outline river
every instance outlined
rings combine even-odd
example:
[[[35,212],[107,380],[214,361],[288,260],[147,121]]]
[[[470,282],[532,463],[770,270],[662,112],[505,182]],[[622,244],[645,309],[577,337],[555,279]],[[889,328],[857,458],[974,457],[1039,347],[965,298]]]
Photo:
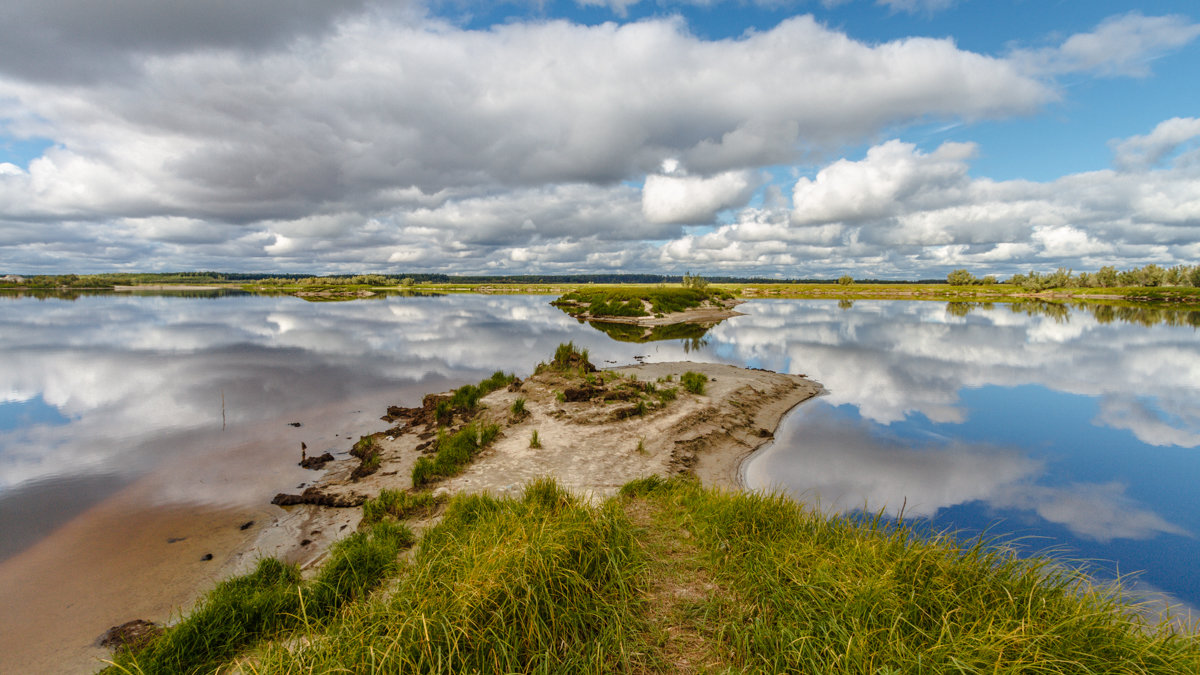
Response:
[[[1189,606],[1200,606],[1200,581],[1193,572],[1200,555],[1200,513],[1193,493],[1200,474],[1200,313],[1140,308],[836,300],[755,300],[702,336],[645,343],[619,342],[549,306],[550,297],[482,295],[390,296],[351,302],[307,302],[296,297],[214,294],[94,294],[69,299],[0,295],[0,608],[0,672],[45,668],[89,673],[105,653],[91,642],[109,626],[134,618],[165,619],[217,579],[230,553],[278,513],[268,500],[315,478],[297,465],[302,442],[310,453],[344,455],[356,437],[385,427],[378,419],[388,405],[416,405],[423,394],[478,380],[498,369],[524,376],[565,340],[587,348],[598,366],[673,360],[714,361],[810,375],[828,391],[790,414],[771,445],[745,467],[750,487],[784,490],[827,512],[881,511],[920,527],[988,537],[1085,563],[1099,576],[1138,573],[1130,583]]]

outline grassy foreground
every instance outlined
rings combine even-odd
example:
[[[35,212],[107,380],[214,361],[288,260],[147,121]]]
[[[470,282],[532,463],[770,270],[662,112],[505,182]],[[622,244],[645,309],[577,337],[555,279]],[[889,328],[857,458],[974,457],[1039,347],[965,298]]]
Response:
[[[492,673],[725,672],[898,673],[1200,673],[1200,642],[1195,634],[1147,624],[1114,588],[1095,586],[1085,576],[1041,560],[1023,560],[981,545],[964,546],[950,538],[924,540],[900,527],[813,514],[784,497],[708,491],[691,479],[649,478],[626,485],[619,495],[596,507],[584,505],[548,479],[529,485],[522,499],[459,495],[450,501],[439,524],[425,533],[411,561],[395,565],[365,564],[366,554],[340,551],[341,577],[362,556],[362,573],[341,592],[322,591],[332,573],[306,585],[272,563],[262,563],[278,593],[248,594],[216,624],[209,617],[212,605],[230,603],[228,588],[241,580],[223,583],[191,616],[140,655],[122,654],[110,672],[143,673],[487,672]],[[382,541],[393,556],[408,543],[392,519],[406,510],[378,509],[372,529],[355,545]],[[242,623],[252,624],[236,644],[199,637],[199,632],[225,635]]]

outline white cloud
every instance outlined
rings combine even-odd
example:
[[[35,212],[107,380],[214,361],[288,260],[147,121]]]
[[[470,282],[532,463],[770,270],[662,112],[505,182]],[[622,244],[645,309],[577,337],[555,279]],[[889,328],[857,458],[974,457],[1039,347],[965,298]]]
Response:
[[[732,207],[743,206],[759,184],[749,172],[730,171],[706,178],[700,177],[653,174],[646,177],[642,195],[642,212],[651,223],[677,223],[682,224],[711,222],[718,211]]]
[[[1180,118],[1176,117],[1159,123],[1148,135],[1139,135],[1110,143],[1115,154],[1114,163],[1120,168],[1128,170],[1147,169],[1157,165],[1187,142],[1200,136],[1200,118]]]
[[[36,133],[54,138],[60,147],[31,165],[28,189],[17,192],[9,210],[53,215],[99,213],[111,218],[168,215],[242,222],[305,216],[317,209],[391,207],[389,196],[415,188],[419,194],[578,182],[604,183],[639,178],[673,157],[701,176],[796,159],[811,150],[874,134],[883,127],[929,116],[994,117],[1030,111],[1053,95],[1046,86],[1017,72],[1010,63],[957,49],[950,40],[910,39],[868,46],[803,16],[786,20],[773,29],[738,39],[707,41],[691,36],[679,19],[583,26],[559,22],[507,25],[473,32],[430,21],[417,27],[367,15],[343,21],[324,38],[265,54],[201,51],[147,57],[137,75],[85,85],[55,86],[0,79],[0,95]]]
[[[793,191],[793,222],[799,225],[835,222],[856,222],[889,216],[905,210],[923,210],[940,207],[955,197],[954,192],[966,181],[967,161],[977,153],[973,144],[946,143],[930,154],[919,153],[912,144],[892,140],[868,150],[866,158],[858,162],[840,160],[820,171],[815,179],[800,178]]]
[[[1031,71],[1049,74],[1089,72],[1108,77],[1121,76],[1144,77],[1150,74],[1149,64],[1168,50],[1180,47],[1200,36],[1200,24],[1180,15],[1148,17],[1136,11],[1106,19],[1092,32],[1072,35],[1057,47],[1037,49],[1021,49],[1013,52],[1010,57]]]
[[[1058,71],[1139,72],[1133,65],[1194,39],[1198,27],[1179,17],[1119,16],[1050,50],[1024,50],[1000,58],[965,51],[949,39],[907,38],[870,45],[804,15],[732,39],[706,40],[691,33],[681,17],[587,26],[560,21],[516,22],[473,31],[425,15],[410,2],[350,3],[335,10],[305,2],[280,26],[262,27],[277,2],[254,8],[218,8],[206,25],[189,25],[190,11],[164,18],[165,37],[131,36],[127,16],[165,11],[139,0],[123,0],[104,18],[73,0],[57,0],[21,10],[31,26],[57,26],[97,52],[93,69],[68,48],[55,64],[0,59],[0,123],[7,135],[52,139],[52,146],[27,166],[0,165],[0,265],[36,271],[109,268],[120,265],[330,271],[411,265],[430,270],[485,271],[521,262],[530,268],[578,271],[597,253],[646,267],[740,272],[791,271],[797,266],[883,276],[931,265],[1074,259],[1098,262],[1182,259],[1197,246],[1191,228],[1200,209],[1194,177],[1200,154],[1189,145],[1193,119],[1178,119],[1114,146],[1123,175],[1099,170],[1046,183],[976,180],[968,174],[976,145],[948,143],[926,153],[903,141],[880,142],[861,160],[839,160],[794,185],[792,211],[777,192],[708,233],[682,236],[679,224],[713,225],[718,212],[743,207],[764,179],[763,167],[802,166],[912,124],[941,119],[953,124],[1031,113],[1059,95],[1052,78]],[[885,1],[898,11],[934,11],[948,2]],[[0,27],[0,39],[26,39]],[[578,252],[572,269],[563,251]]]
[[[871,275],[886,275],[891,271],[943,269],[966,266],[981,272],[1011,273],[1027,266],[1090,268],[1141,260],[1169,264],[1194,264],[1194,229],[1200,222],[1200,166],[1183,154],[1163,168],[1121,171],[1104,170],[1071,175],[1045,183],[1019,180],[995,181],[970,177],[969,163],[977,151],[973,144],[945,143],[928,153],[911,144],[892,139],[869,149],[861,160],[836,160],[812,177],[796,180],[790,214],[781,209],[745,209],[735,222],[702,235],[687,235],[661,247],[663,264],[679,264],[693,258],[725,269],[798,264],[824,270],[866,270]],[[1132,153],[1155,154],[1185,138],[1190,124],[1160,125],[1154,133],[1115,143],[1118,162]],[[792,273],[797,276],[809,275],[803,268]]]
[[[925,12],[930,13],[947,9],[957,4],[958,0],[877,0],[877,4],[888,7],[894,11],[901,11],[909,13],[914,13]]]

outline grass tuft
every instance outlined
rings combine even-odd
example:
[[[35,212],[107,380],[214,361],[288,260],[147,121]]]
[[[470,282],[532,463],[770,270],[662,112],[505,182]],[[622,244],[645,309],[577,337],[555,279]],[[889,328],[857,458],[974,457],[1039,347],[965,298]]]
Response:
[[[697,373],[692,371],[687,371],[680,377],[681,383],[685,390],[693,394],[700,395],[704,394],[705,390],[705,386],[708,380],[707,376],[701,373]]]
[[[525,417],[528,413],[526,406],[526,400],[523,398],[516,398],[512,404],[510,410],[514,418],[521,419]]]
[[[362,506],[363,514],[362,523],[371,524],[387,519],[402,521],[415,516],[429,514],[446,501],[445,497],[440,496],[436,497],[428,492],[412,493],[400,490],[393,490],[384,488],[377,497],[365,501]]]
[[[420,487],[436,480],[457,475],[473,458],[479,451],[486,447],[498,436],[500,429],[498,424],[484,424],[474,421],[452,434],[440,429],[436,443],[437,450],[433,458],[423,456],[418,459],[413,468],[412,479],[414,487]]]

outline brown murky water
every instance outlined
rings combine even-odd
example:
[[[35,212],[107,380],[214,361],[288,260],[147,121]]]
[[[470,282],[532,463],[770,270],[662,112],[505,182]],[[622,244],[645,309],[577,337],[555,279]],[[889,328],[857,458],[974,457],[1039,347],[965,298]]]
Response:
[[[143,477],[74,518],[32,546],[0,563],[0,645],[4,672],[94,673],[110,654],[95,642],[107,628],[136,618],[169,622],[238,565],[232,556],[282,513],[268,502],[275,491],[288,490],[319,475],[294,466],[300,457],[298,438],[341,440],[348,449],[351,434],[369,432],[383,426],[349,401],[293,416],[305,420],[299,429],[277,420],[226,433],[237,440],[215,449],[213,439],[196,441],[210,447],[184,449]],[[319,439],[310,444],[326,448]]]

